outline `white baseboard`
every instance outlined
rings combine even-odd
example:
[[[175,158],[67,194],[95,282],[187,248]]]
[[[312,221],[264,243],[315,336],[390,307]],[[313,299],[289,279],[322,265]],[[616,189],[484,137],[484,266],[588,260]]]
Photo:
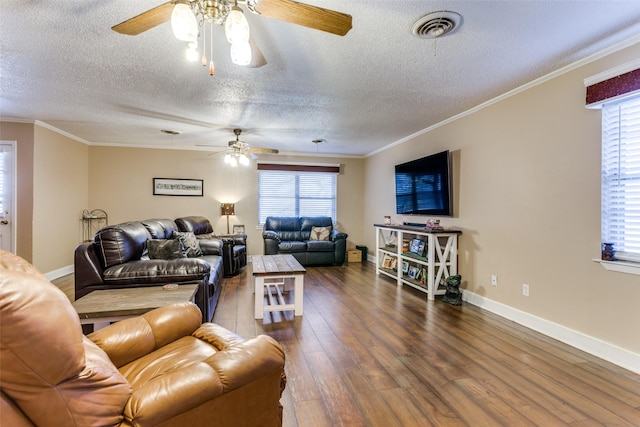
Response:
[[[74,272],[74,267],[73,265],[69,265],[50,272],[44,274],[47,279],[49,280],[53,280],[57,279],[66,275],[73,274]]]
[[[619,366],[636,373],[640,374],[640,355],[618,347],[582,333],[503,304],[468,291],[463,291],[463,300],[471,304],[484,309],[536,331]]]

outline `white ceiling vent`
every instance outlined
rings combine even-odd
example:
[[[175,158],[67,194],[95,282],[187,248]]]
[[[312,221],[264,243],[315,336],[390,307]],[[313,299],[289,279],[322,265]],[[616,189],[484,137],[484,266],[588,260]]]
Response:
[[[462,18],[458,13],[447,11],[442,11],[438,12],[434,12],[424,16],[415,22],[412,28],[412,32],[416,37],[433,39],[443,36],[453,31],[459,26]]]

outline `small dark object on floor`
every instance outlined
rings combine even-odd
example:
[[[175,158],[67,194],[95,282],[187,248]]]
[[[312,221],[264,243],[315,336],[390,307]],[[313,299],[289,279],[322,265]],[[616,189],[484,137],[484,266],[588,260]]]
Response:
[[[444,302],[453,305],[462,305],[462,292],[459,288],[461,281],[461,275],[455,275],[453,276],[449,276],[445,281],[446,285],[446,292],[442,300]]]

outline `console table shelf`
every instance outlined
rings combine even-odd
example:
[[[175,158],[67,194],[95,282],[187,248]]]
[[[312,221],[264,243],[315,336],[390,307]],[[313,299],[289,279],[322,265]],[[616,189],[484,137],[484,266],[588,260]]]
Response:
[[[457,274],[457,241],[460,230],[447,230],[439,232],[428,231],[421,227],[374,224],[376,231],[376,245],[377,251],[376,274],[389,276],[397,281],[398,286],[407,285],[426,293],[429,300],[433,300],[436,295],[443,295],[446,291],[444,282],[447,277]]]

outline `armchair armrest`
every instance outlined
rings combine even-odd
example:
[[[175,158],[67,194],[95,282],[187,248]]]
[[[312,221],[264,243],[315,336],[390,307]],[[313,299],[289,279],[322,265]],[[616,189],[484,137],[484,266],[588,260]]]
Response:
[[[204,255],[223,255],[223,249],[224,241],[217,237],[208,237],[206,238],[198,238],[198,242],[201,249]]]
[[[330,240],[334,241],[337,240],[344,239],[342,240],[347,239],[348,235],[347,234],[335,229],[334,228],[331,232],[330,236]]]
[[[267,231],[263,231],[263,239],[268,240],[276,240],[278,244],[279,243],[281,242],[281,239],[279,235],[276,231],[270,230],[265,230]]]
[[[194,303],[184,302],[161,307],[148,312],[140,316],[120,321],[90,334],[87,337],[107,353],[114,365],[118,368],[184,336],[189,336],[201,325],[202,317],[200,310]]]
[[[274,382],[280,383],[284,365],[284,354],[276,341],[264,334],[220,351],[203,361],[169,372],[146,384],[134,392],[124,410],[125,419],[133,421],[130,425],[156,425],[209,402],[226,393],[246,387],[249,394],[245,398],[255,398],[258,393],[272,394],[272,388],[265,388],[263,379],[271,376]]]

